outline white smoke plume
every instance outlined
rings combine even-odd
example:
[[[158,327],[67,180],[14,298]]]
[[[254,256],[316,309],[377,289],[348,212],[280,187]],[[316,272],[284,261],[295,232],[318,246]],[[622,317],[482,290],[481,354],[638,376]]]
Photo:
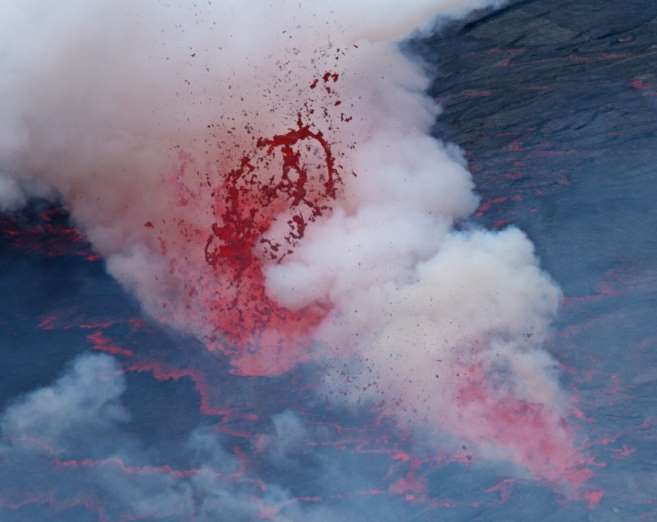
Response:
[[[430,128],[441,109],[424,94],[429,81],[420,64],[408,60],[396,43],[440,17],[455,18],[496,2],[482,0],[224,1],[207,3],[115,0],[111,2],[74,0],[52,5],[34,0],[0,3],[0,169],[24,180],[37,180],[55,189],[107,264],[109,271],[138,296],[146,310],[161,320],[192,333],[231,358],[236,372],[255,375],[280,373],[315,356],[328,361],[327,391],[347,400],[384,402],[386,411],[402,422],[450,433],[494,457],[509,460],[541,478],[580,484],[586,475],[564,417],[568,403],[558,387],[550,357],[541,348],[560,299],[560,290],[540,269],[530,241],[514,227],[498,233],[469,227],[463,223],[479,204],[460,150],[430,137]],[[262,196],[285,160],[285,148],[261,147],[257,138],[272,139],[304,126],[329,142],[343,182],[334,190],[311,183],[296,207],[290,191],[262,211]],[[324,184],[331,165],[319,139],[286,151]],[[247,249],[229,243],[238,226],[230,223],[232,189],[254,226],[238,231]],[[254,165],[233,186],[227,180],[243,159]]]

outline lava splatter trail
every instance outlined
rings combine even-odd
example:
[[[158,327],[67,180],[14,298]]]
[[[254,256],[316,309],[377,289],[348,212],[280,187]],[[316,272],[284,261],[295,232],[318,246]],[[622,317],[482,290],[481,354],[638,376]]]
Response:
[[[242,348],[248,343],[262,343],[285,344],[307,335],[320,323],[327,311],[326,304],[318,303],[297,311],[290,311],[281,306],[267,296],[262,268],[262,256],[278,262],[292,252],[297,242],[303,238],[308,225],[329,212],[336,197],[341,180],[330,145],[321,131],[313,131],[299,113],[296,128],[268,139],[258,138],[257,149],[264,153],[255,159],[248,156],[243,157],[238,168],[231,171],[225,176],[221,189],[215,191],[215,212],[220,219],[213,226],[205,248],[205,258],[225,284],[211,307],[217,318],[216,326],[220,335],[227,335],[228,341]],[[319,146],[324,156],[325,172],[313,172],[304,161],[302,147],[312,151],[312,142]],[[283,216],[287,217],[287,229],[282,244],[265,236],[275,222]],[[277,175],[271,166],[280,152],[281,172]],[[264,247],[264,253],[255,251],[259,244]]]
[[[199,190],[210,194],[212,222],[209,233],[186,219],[172,220],[172,225],[158,231],[159,224],[150,220],[143,224],[145,229],[156,232],[160,253],[169,260],[170,272],[178,275],[185,286],[183,297],[186,309],[198,311],[210,329],[204,339],[211,349],[218,349],[230,356],[237,373],[253,375],[278,374],[308,358],[308,343],[313,332],[331,310],[331,303],[321,299],[297,309],[285,307],[269,296],[266,288],[264,268],[267,264],[279,263],[292,253],[313,223],[329,217],[344,192],[344,152],[334,150],[335,143],[316,122],[318,118],[336,139],[341,139],[339,126],[351,121],[341,112],[334,116],[329,108],[341,105],[335,85],[340,77],[338,73],[327,71],[310,83],[310,91],[322,84],[320,98],[310,96],[296,116],[295,125],[284,132],[269,136],[254,137],[252,127],[247,123],[244,138],[237,138],[232,147],[220,142],[223,157],[214,174],[200,174]],[[179,168],[171,179],[178,207],[187,208],[193,196],[185,183],[186,172],[191,169],[191,156],[181,152]],[[187,251],[201,249],[210,273],[202,277],[188,277],[186,273]],[[224,164],[238,163],[231,171],[221,171]],[[237,160],[231,150],[237,147],[244,151]],[[164,308],[176,309],[176,303],[163,303]]]

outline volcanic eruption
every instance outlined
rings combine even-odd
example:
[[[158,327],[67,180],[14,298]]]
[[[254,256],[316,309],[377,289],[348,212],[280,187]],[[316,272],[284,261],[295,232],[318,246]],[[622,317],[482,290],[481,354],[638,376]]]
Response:
[[[16,189],[50,191],[62,200],[117,279],[139,299],[145,310],[159,321],[197,337],[219,357],[228,359],[236,375],[276,376],[310,360],[326,368],[321,396],[344,403],[380,404],[385,415],[439,440],[448,435],[475,447],[483,456],[512,462],[535,477],[578,488],[590,475],[567,421],[570,401],[559,385],[554,362],[542,348],[562,294],[540,267],[528,237],[514,227],[488,232],[467,221],[479,204],[462,150],[431,135],[440,106],[425,94],[430,76],[422,63],[402,51],[398,42],[418,30],[429,31],[435,18],[451,19],[497,2],[458,0],[323,2],[223,2],[166,4],[155,0],[102,3],[76,0],[55,7],[29,0],[3,5],[2,42],[22,41],[22,48],[1,57],[5,74],[0,83],[2,98],[0,137],[1,167],[15,196]]]

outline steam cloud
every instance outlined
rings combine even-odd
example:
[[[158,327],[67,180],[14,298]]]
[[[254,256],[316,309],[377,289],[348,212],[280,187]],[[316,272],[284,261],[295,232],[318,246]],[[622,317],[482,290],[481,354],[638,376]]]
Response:
[[[400,422],[448,433],[477,447],[484,455],[511,461],[540,478],[578,485],[588,477],[564,419],[568,406],[555,378],[553,360],[541,349],[560,298],[560,291],[540,268],[529,240],[516,228],[491,233],[464,222],[479,204],[460,149],[431,138],[430,129],[441,109],[424,94],[429,82],[423,68],[400,52],[396,42],[440,17],[458,17],[495,2],[480,0],[265,2],[166,3],[153,0],[100,2],[74,0],[51,6],[32,0],[19,2],[1,1],[0,170],[12,176],[0,178],[0,207],[9,208],[21,202],[25,188],[36,185],[54,188],[107,263],[108,270],[138,296],[146,310],[159,319],[191,333],[230,357],[237,373],[259,375],[280,373],[314,357],[328,366],[325,390],[329,396],[356,402],[383,401],[385,410]],[[291,206],[288,192],[262,211],[258,192],[277,175],[285,150],[258,146],[304,125],[328,141],[342,180],[334,194],[309,184],[301,204]],[[231,189],[242,198],[241,210],[256,214],[258,240],[249,245],[248,262],[237,269],[228,254],[208,260],[208,244],[225,239]],[[327,152],[313,140],[289,149],[316,179],[326,179]],[[226,185],[227,176],[246,159],[255,167],[234,186]]]

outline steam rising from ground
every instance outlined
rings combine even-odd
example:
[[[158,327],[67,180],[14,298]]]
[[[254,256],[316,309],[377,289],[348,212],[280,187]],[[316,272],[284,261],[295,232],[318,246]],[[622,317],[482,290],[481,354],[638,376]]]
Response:
[[[564,418],[568,407],[554,376],[552,359],[540,349],[561,296],[557,287],[540,269],[529,240],[513,227],[498,233],[476,229],[463,224],[478,204],[461,151],[429,136],[440,107],[423,94],[429,82],[422,68],[399,52],[395,42],[439,16],[457,17],[494,2],[459,0],[324,2],[220,2],[209,4],[116,1],[106,3],[77,0],[51,6],[31,0],[19,3],[1,1],[0,62],[0,171],[14,176],[0,179],[0,209],[20,203],[24,188],[36,183],[55,188],[99,252],[107,259],[108,270],[137,295],[149,313],[216,346],[228,327],[220,321],[228,308],[221,295],[236,291],[235,271],[208,263],[205,245],[226,204],[220,177],[237,166],[260,137],[277,136],[294,127],[300,114],[331,143],[342,173],[342,185],[329,210],[311,220],[306,208],[304,230],[286,255],[273,259],[258,245],[248,295],[263,300],[238,311],[240,316],[280,309],[286,319],[267,324],[240,346],[219,348],[231,357],[237,373],[278,374],[311,357],[310,340],[328,367],[326,389],[331,396],[356,402],[383,401],[385,410],[401,422],[448,432],[476,446],[487,455],[510,460],[542,478],[579,485],[587,476]],[[296,210],[276,208],[265,216],[267,240],[282,244]],[[317,146],[297,151],[312,174],[319,175]],[[255,174],[266,181],[275,167],[267,166]],[[329,71],[338,78],[321,79]]]

